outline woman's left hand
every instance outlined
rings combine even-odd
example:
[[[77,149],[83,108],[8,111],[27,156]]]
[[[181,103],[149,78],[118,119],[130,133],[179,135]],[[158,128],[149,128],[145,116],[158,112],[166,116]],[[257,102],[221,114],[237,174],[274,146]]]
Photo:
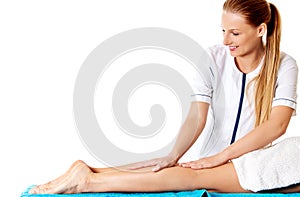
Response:
[[[228,159],[221,153],[214,155],[209,157],[203,158],[199,160],[182,163],[179,164],[179,166],[187,168],[198,169],[200,169],[211,168],[219,166],[228,162]]]

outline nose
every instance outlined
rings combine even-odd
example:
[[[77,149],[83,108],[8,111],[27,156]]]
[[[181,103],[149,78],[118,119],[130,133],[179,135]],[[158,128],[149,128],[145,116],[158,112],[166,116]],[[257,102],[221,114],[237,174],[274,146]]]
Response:
[[[226,33],[224,33],[223,36],[223,43],[226,47],[227,46],[231,44],[231,41],[228,34]]]

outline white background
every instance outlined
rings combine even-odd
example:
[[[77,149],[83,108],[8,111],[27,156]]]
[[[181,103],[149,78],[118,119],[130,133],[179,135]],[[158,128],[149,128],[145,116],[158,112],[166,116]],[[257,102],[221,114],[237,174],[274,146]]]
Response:
[[[72,99],[75,80],[82,63],[90,52],[103,41],[112,36],[123,31],[141,27],[163,27],[179,31],[194,39],[204,47],[222,43],[222,35],[220,25],[220,18],[223,1],[219,0],[201,1],[197,0],[184,1],[172,0],[156,0],[148,1],[132,0],[124,1],[120,0],[102,1],[63,1],[59,0],[47,1],[9,1],[0,3],[0,147],[0,161],[1,196],[20,196],[21,192],[30,185],[45,182],[63,173],[74,160],[81,159],[94,166],[102,166],[84,147],[77,133],[73,117]],[[282,49],[300,62],[299,29],[295,27],[299,22],[300,14],[295,0],[273,1],[281,11],[283,23]],[[292,121],[287,135],[297,135],[296,129],[299,125],[299,116],[295,116]]]

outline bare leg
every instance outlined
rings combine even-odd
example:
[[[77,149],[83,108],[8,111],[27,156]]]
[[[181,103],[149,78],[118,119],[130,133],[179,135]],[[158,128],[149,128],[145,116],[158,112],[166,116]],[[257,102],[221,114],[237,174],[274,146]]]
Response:
[[[137,172],[121,171],[113,169],[106,169],[104,172],[96,173],[82,161],[76,161],[64,175],[46,184],[33,188],[29,193],[70,193],[93,192],[154,192],[192,190],[204,188],[220,192],[247,192],[240,187],[233,165],[230,163],[216,168],[203,170],[195,170],[188,168],[177,167],[167,168],[155,173],[150,171]],[[99,168],[97,171],[101,171]]]
[[[202,189],[204,188],[220,192],[249,192],[242,189],[238,181],[233,165],[230,163],[219,167],[211,169],[199,170],[195,170],[188,168],[177,167],[167,168],[156,173],[150,172],[135,173],[123,171],[108,173],[97,173],[93,174],[87,184],[86,191],[93,192],[108,192],[112,191],[123,192],[151,192],[176,191]]]
[[[152,167],[145,168],[141,168],[137,169],[136,164],[139,164],[137,163],[131,163],[133,164],[129,164],[121,166],[116,167],[100,168],[95,168],[91,167],[89,168],[93,171],[91,172],[98,173],[103,173],[119,171],[125,171],[138,172],[142,172],[149,171]]]

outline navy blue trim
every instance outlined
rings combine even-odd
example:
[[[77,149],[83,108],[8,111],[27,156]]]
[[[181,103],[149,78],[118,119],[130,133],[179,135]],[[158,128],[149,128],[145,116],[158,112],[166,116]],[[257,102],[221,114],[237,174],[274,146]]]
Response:
[[[278,98],[274,99],[274,101],[283,100],[289,101],[294,103],[297,104],[297,102],[293,100],[284,98]]]
[[[246,75],[247,74],[243,73],[242,82],[242,86],[240,98],[239,104],[238,111],[235,124],[231,140],[230,144],[234,143],[236,136],[237,131],[240,118],[241,114],[242,107],[244,95],[245,87],[246,79]]]

